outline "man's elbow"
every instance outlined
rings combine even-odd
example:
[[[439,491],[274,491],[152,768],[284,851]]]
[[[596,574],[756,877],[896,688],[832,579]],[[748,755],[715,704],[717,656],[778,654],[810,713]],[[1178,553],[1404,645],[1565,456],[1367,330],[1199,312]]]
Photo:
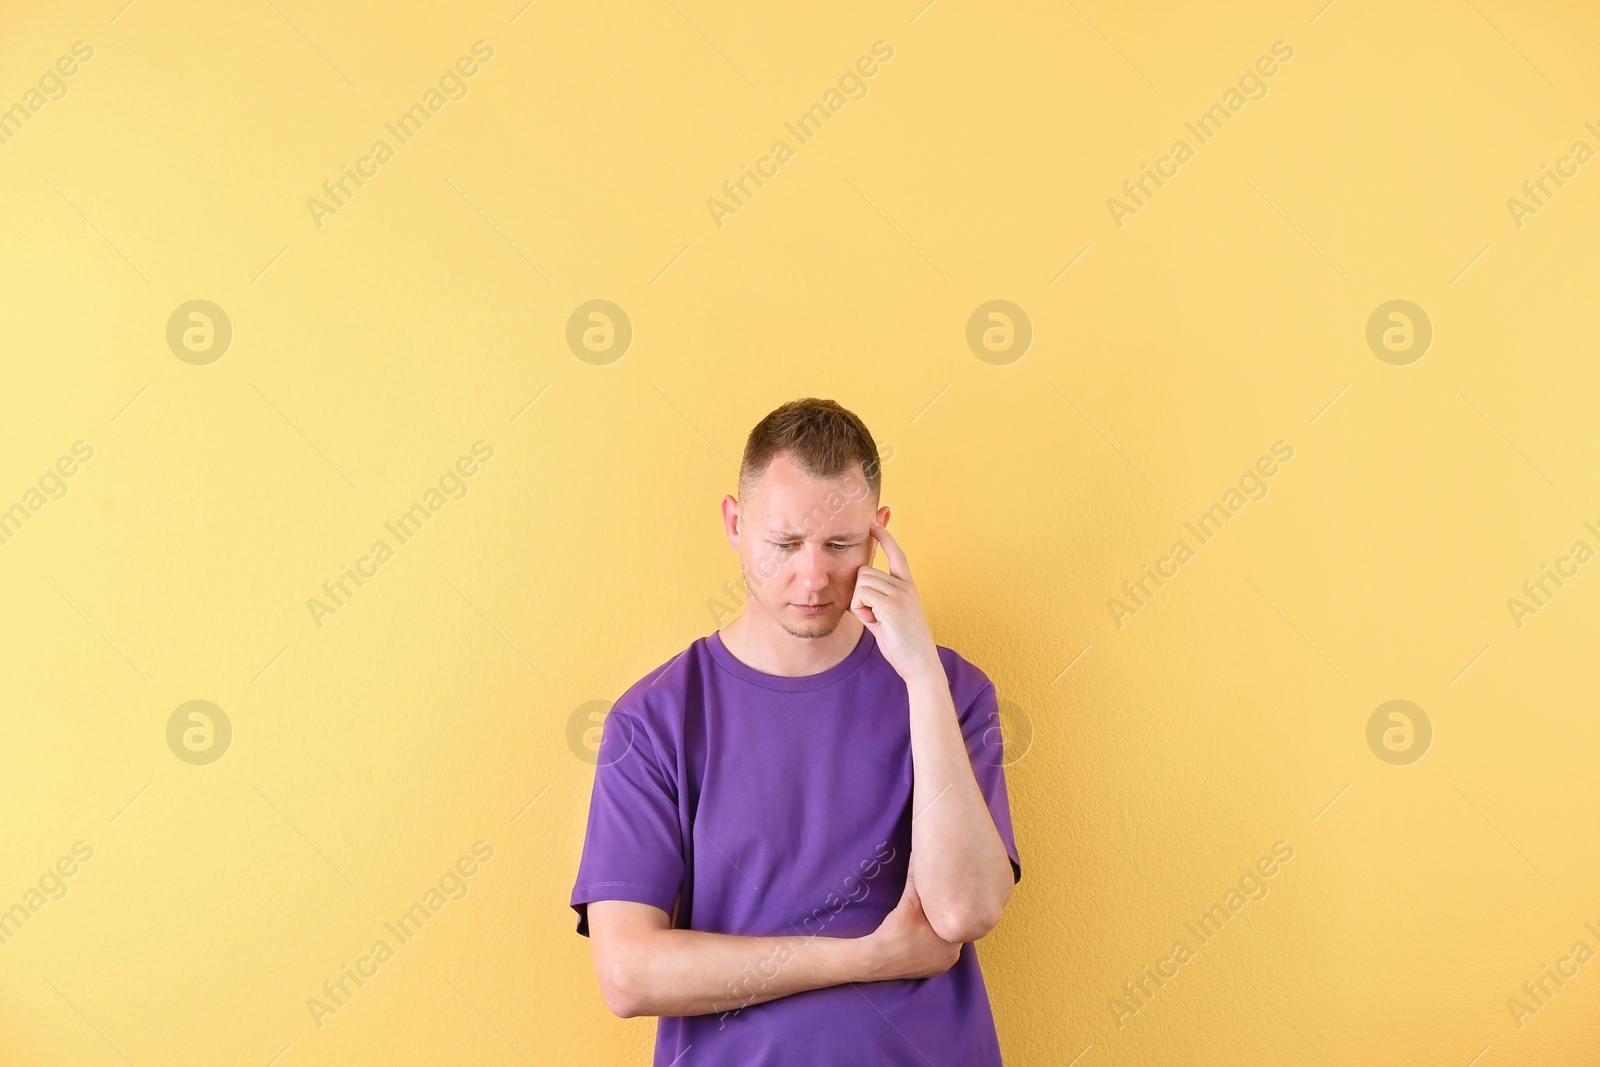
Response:
[[[615,969],[609,972],[599,972],[599,981],[602,997],[608,1009],[617,1017],[627,1019],[647,1014],[643,1000],[635,986],[633,978]]]
[[[618,1018],[629,1019],[646,1015],[652,1014],[641,1009],[634,1001],[607,997],[606,1002],[608,1007]]]
[[[619,1018],[630,1018],[651,1014],[638,969],[632,964],[637,955],[630,951],[611,951],[596,959],[596,973],[602,997],[608,1009]]]
[[[930,926],[941,939],[951,943],[963,943],[974,942],[984,937],[999,924],[1003,908],[1003,902],[997,902],[990,906],[975,906],[948,910],[937,913],[926,912]]]
[[[992,927],[960,916],[948,918],[929,915],[929,922],[935,932],[942,940],[955,944],[962,944],[978,940],[987,934]]]
[[[924,910],[930,925],[941,939],[953,943],[966,943],[980,940],[1000,924],[1004,908],[1012,893],[1013,886],[1009,879],[1009,865],[1007,869],[1008,881],[994,895],[986,899],[966,901],[956,905],[930,909],[925,900]]]
[[[638,903],[608,900],[595,902],[590,912],[590,939],[594,967],[603,1000],[609,1010],[620,1018],[660,1015],[661,995],[658,989],[658,969],[651,964],[663,947],[659,941],[669,917],[662,910]]]

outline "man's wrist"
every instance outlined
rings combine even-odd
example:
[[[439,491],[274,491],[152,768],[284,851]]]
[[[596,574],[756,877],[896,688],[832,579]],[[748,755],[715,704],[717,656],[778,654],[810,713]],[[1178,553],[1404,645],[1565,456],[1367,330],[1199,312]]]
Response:
[[[858,937],[838,939],[840,982],[870,982],[880,980],[879,963],[877,948],[878,942],[872,932]]]
[[[876,941],[871,933],[855,937],[843,937],[820,935],[803,939],[799,952],[811,955],[811,965],[827,985],[834,985],[877,980],[877,960]]]
[[[909,693],[915,694],[920,690],[924,690],[936,696],[942,693],[948,697],[950,684],[948,676],[941,665],[924,667],[904,678]]]

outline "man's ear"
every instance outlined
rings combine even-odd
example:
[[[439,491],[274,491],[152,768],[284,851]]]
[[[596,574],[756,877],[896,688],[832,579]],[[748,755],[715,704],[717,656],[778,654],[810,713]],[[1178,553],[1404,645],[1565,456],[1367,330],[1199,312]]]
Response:
[[[735,551],[739,550],[742,533],[742,523],[739,502],[731,495],[726,495],[721,502],[721,509],[725,532],[728,542]]]
[[[876,516],[876,520],[879,525],[886,528],[888,524],[891,513],[889,506],[883,506],[878,509]]]

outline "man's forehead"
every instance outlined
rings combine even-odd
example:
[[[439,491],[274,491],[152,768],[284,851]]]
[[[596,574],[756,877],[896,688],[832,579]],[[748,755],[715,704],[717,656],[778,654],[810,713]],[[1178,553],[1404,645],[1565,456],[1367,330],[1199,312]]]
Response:
[[[869,527],[876,514],[869,500],[843,501],[837,496],[825,499],[775,502],[759,498],[746,516],[751,524],[770,534],[794,537],[815,536],[827,538],[863,538],[869,535]]]
[[[820,538],[849,540],[865,538],[868,534],[868,529],[864,524],[831,522],[823,525],[820,529],[813,522],[808,530],[803,523],[786,523],[771,519],[764,526],[765,532],[777,536],[792,538],[802,538],[810,534]]]
[[[867,538],[876,510],[861,476],[859,465],[832,479],[813,478],[788,467],[779,468],[776,461],[768,474],[740,504],[745,520],[767,533],[791,538],[812,535],[828,538]]]

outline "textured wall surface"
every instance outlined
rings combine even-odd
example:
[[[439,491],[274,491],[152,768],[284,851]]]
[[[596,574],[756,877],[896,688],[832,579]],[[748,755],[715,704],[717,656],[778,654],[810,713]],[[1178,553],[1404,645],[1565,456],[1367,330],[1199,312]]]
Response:
[[[716,512],[751,424],[792,397],[830,396],[861,414],[886,449],[885,496],[939,638],[988,671],[1005,707],[1011,799],[1026,874],[1000,927],[979,945],[1008,1064],[1544,1065],[1592,1062],[1600,1039],[1600,859],[1595,828],[1600,549],[1596,235],[1600,226],[1600,23],[1591,4],[1492,1],[979,5],[950,0],[778,7],[685,1],[321,5],[299,0],[71,0],[7,8],[0,43],[0,509],[0,813],[0,1061],[9,1064],[645,1064],[656,1024],[607,1013],[567,901],[581,844],[599,715],[631,683],[727,618],[744,594]]]

